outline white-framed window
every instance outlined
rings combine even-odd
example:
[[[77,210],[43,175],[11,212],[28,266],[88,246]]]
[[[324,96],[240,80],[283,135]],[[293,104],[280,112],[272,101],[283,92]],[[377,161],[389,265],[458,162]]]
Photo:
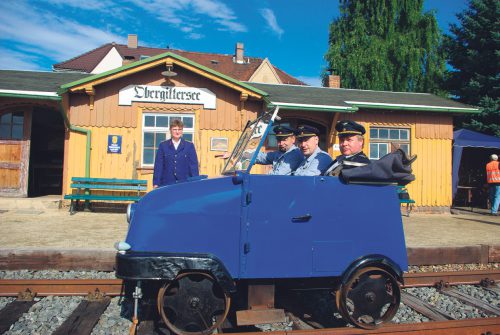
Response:
[[[374,127],[370,127],[370,141],[369,158],[376,160],[391,152],[391,142],[396,144],[409,155],[411,154],[410,149],[410,129],[406,128],[394,128]]]
[[[180,120],[184,123],[183,134],[183,139],[193,142],[195,125],[195,118],[194,114],[169,114],[143,113],[143,122],[142,161],[142,166],[150,167],[154,166],[154,162],[157,150],[160,143],[165,140],[170,139],[171,135],[169,129],[170,122],[176,119]]]

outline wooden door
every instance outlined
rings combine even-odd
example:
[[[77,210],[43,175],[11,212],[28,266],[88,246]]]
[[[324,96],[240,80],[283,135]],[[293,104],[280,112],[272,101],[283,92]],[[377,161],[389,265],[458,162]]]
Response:
[[[0,196],[27,197],[30,142],[31,118],[31,110],[27,111],[17,111],[6,111],[0,113]]]

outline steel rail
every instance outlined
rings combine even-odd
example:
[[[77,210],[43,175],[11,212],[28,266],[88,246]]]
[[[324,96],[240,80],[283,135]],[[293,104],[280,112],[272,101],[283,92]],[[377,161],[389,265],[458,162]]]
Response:
[[[447,335],[451,334],[458,335],[483,334],[500,334],[500,317],[482,318],[458,320],[440,321],[433,321],[421,323],[401,324],[387,324],[377,329],[367,330],[356,328],[336,328],[314,329],[284,331],[266,332],[267,335],[356,335],[361,334],[365,335],[370,334],[399,335],[403,334],[420,335]],[[245,333],[245,335],[255,334],[255,335],[263,333]]]
[[[98,292],[103,295],[108,296],[117,296],[122,294],[122,287],[123,281],[119,279],[56,279],[52,280],[42,279],[0,279],[0,296],[18,296],[19,293],[29,292],[37,296],[48,296],[52,295],[59,296],[81,296]]]
[[[71,296],[86,295],[97,291],[107,296],[117,296],[122,294],[122,287],[123,281],[120,279],[0,279],[0,296],[16,296],[20,293],[28,291],[39,296],[57,295],[58,296]],[[433,286],[440,283],[452,285],[466,284],[469,285],[479,284],[482,280],[500,282],[500,270],[480,270],[476,271],[435,272],[415,273],[406,273],[404,276],[404,283],[403,288],[416,287],[424,287]]]
[[[426,287],[433,286],[440,283],[452,285],[470,285],[479,284],[482,280],[500,282],[500,270],[496,269],[491,270],[461,271],[439,272],[429,272],[409,273],[405,273],[403,277],[404,283],[403,288],[416,287]]]

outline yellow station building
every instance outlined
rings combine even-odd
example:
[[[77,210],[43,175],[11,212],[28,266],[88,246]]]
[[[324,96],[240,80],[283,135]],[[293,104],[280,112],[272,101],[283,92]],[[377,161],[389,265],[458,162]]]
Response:
[[[323,132],[319,142],[333,157],[339,154],[334,126],[339,119],[350,119],[362,123],[367,129],[364,152],[372,159],[377,159],[390,151],[390,144],[395,142],[409,153],[419,155],[413,167],[416,180],[407,187],[419,211],[448,212],[452,202],[452,158],[453,116],[463,113],[477,113],[478,109],[430,94],[355,90],[338,88],[338,78],[331,75],[324,88],[306,86],[276,68],[266,59],[253,66],[246,81],[227,75],[227,66],[212,53],[205,57],[206,63],[189,54],[169,50],[110,69],[109,63],[99,62],[100,68],[107,71],[96,73],[0,71],[0,195],[23,197],[52,193],[64,195],[72,192],[70,185],[72,177],[146,179],[150,190],[155,149],[160,142],[168,137],[168,123],[173,118],[181,118],[185,125],[185,138],[194,142],[200,164],[200,173],[210,177],[219,175],[225,162],[215,156],[234,146],[247,121],[256,118],[264,109],[279,105],[281,122],[294,126],[305,123],[315,126]],[[238,57],[238,45],[230,73],[237,73],[239,64],[243,72],[251,58]],[[270,139],[265,150],[273,150],[275,143]],[[266,167],[258,167],[253,173],[266,173]]]

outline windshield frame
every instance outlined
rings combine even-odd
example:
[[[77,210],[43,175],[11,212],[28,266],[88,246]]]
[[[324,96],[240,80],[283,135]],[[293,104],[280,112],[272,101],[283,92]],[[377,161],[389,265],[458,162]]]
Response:
[[[257,156],[265,141],[277,115],[279,107],[276,107],[272,110],[263,112],[261,116],[252,121],[248,121],[237,142],[229,158],[226,163],[222,172],[222,175],[231,175],[237,172],[237,171],[249,173],[255,163]],[[254,148],[248,149],[251,140],[260,137],[258,144]],[[262,123],[267,126],[264,131],[259,131],[258,123]],[[244,157],[245,152],[249,152],[246,150],[254,150],[251,156]]]

